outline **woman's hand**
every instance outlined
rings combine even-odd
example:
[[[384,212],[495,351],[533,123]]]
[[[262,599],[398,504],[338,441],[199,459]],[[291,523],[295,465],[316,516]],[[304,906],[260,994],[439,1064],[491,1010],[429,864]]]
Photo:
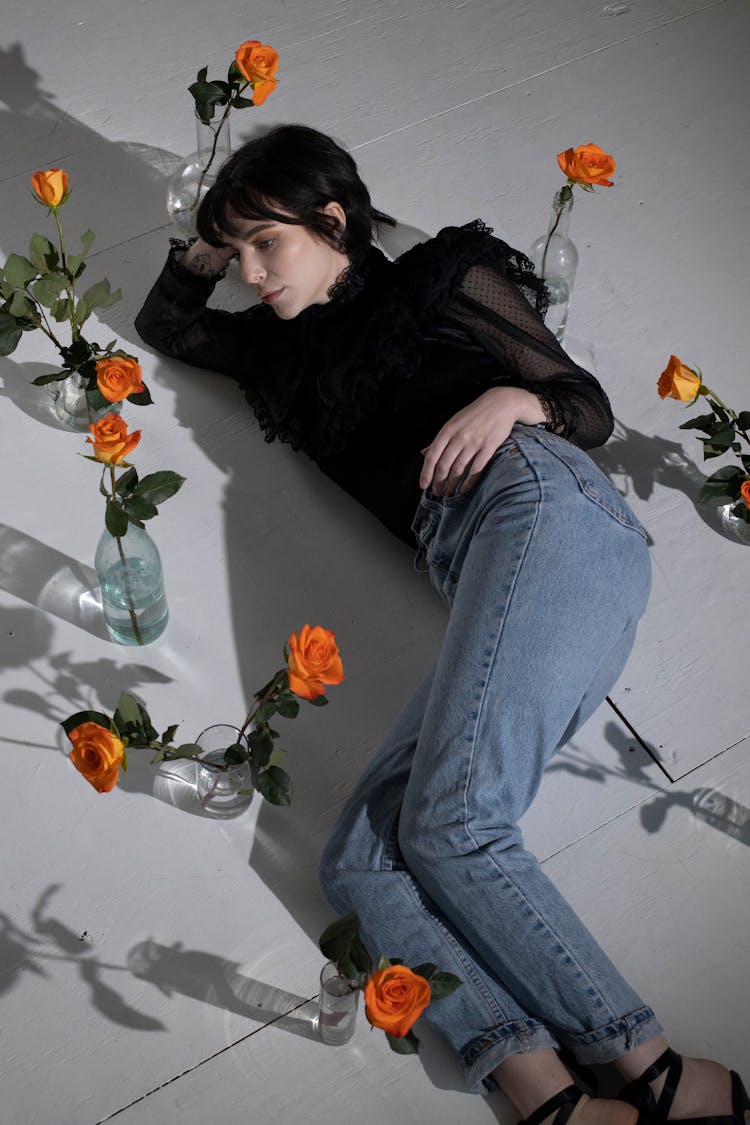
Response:
[[[208,278],[212,277],[222,272],[226,267],[231,259],[235,257],[237,252],[232,247],[217,248],[198,238],[185,252],[179,262],[179,266],[194,274]]]
[[[493,387],[484,393],[448,420],[428,447],[422,450],[424,461],[419,483],[422,490],[430,485],[435,495],[453,495],[464,472],[471,467],[461,487],[462,492],[470,491],[496,451],[508,437],[515,422],[532,425],[545,422],[545,415],[538,397],[521,388],[511,387]]]

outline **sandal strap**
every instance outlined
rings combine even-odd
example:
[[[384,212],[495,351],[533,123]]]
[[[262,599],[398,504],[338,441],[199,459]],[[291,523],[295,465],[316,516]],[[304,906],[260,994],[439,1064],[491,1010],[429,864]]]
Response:
[[[569,1119],[574,1108],[583,1096],[583,1091],[574,1085],[569,1085],[541,1105],[526,1119],[518,1125],[538,1125],[555,1110],[560,1110],[554,1120],[554,1125],[564,1125]]]

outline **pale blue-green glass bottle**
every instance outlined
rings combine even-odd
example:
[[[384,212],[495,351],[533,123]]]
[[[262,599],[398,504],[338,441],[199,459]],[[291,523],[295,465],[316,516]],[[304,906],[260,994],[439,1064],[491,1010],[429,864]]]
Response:
[[[169,612],[165,595],[161,560],[155,544],[146,531],[131,522],[125,535],[114,537],[105,528],[97,548],[95,558],[95,569],[101,593],[103,615],[109,633],[113,640],[126,645],[145,645],[154,641],[164,633],[168,622]]]

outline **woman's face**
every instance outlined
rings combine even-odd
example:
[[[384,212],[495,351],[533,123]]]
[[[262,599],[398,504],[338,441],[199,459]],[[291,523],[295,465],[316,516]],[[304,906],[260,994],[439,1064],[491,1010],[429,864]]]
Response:
[[[328,291],[350,262],[347,256],[309,231],[306,227],[263,219],[248,219],[229,213],[236,233],[223,235],[224,244],[235,249],[243,281],[256,289],[262,301],[270,305],[280,319],[292,319],[309,306],[329,302]],[[339,204],[331,202],[322,211],[335,216],[344,228],[346,216]]]

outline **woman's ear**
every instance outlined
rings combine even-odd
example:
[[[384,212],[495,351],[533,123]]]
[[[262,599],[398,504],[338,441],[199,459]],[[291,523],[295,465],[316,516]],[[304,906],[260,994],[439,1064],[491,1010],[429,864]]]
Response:
[[[336,219],[339,228],[342,232],[346,227],[346,214],[342,206],[337,201],[330,201],[322,208],[322,213],[331,216]]]

